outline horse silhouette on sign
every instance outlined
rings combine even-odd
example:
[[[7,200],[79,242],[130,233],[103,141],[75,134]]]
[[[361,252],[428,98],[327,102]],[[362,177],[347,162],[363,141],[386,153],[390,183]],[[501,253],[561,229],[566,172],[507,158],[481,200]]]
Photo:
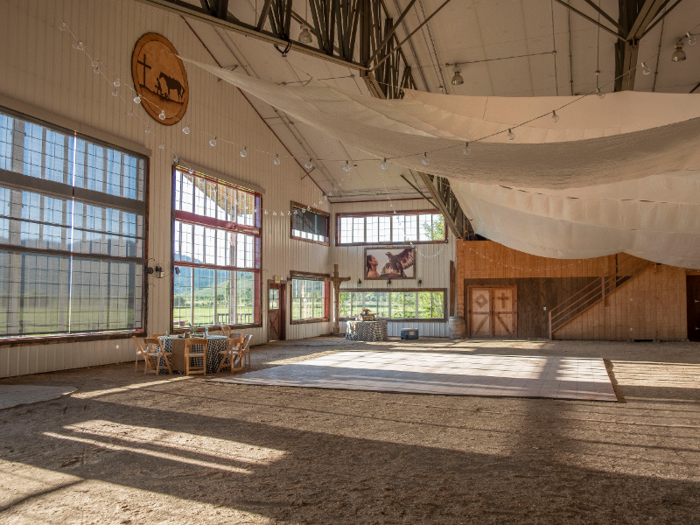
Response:
[[[181,83],[177,80],[161,72],[156,84],[156,93],[163,98],[170,99],[170,91],[175,90],[177,97],[177,102],[182,102],[185,90]]]

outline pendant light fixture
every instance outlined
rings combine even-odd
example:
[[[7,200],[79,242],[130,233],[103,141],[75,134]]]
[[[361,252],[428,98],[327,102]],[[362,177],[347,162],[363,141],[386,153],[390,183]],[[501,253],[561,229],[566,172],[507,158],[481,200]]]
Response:
[[[459,68],[455,68],[453,76],[451,80],[451,84],[456,86],[464,84],[464,80],[462,76],[461,75],[461,71]]]
[[[686,55],[684,51],[683,50],[683,45],[682,41],[679,41],[676,45],[676,49],[672,55],[671,60],[674,62],[678,62],[685,61],[686,59]]]

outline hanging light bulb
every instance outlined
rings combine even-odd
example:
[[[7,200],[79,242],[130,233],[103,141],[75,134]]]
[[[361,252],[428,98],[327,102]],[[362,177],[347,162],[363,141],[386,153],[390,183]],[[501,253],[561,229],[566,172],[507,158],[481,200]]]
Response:
[[[267,215],[268,215],[268,212],[265,208],[264,214]]]
[[[308,162],[305,163],[305,167],[307,170],[311,170],[313,168],[313,164],[312,159],[309,159]]]
[[[451,84],[456,86],[464,84],[464,80],[462,76],[461,75],[461,71],[458,67],[454,69],[454,74],[451,80]]]
[[[602,100],[603,99],[605,98],[605,93],[600,90],[600,88],[597,88],[596,90],[596,94],[598,98]]]
[[[512,131],[511,129],[508,130],[507,139],[511,141],[515,139],[515,135]]]
[[[646,62],[642,62],[641,65],[641,69],[644,76],[648,75],[651,73],[651,69],[644,63]]]
[[[291,216],[291,211],[288,211],[287,214],[289,216]]]
[[[173,164],[178,165],[179,163],[179,159],[176,155],[173,159]]]
[[[159,118],[160,120],[164,120],[166,119],[166,115],[164,110],[161,110],[160,115],[159,113]]]
[[[127,114],[129,117],[133,117],[134,114],[133,109],[130,109],[127,113]]]
[[[273,216],[277,216],[277,215],[276,211],[273,211]]]
[[[310,206],[307,205],[307,211],[310,211],[311,207],[310,209]]]
[[[216,136],[210,140],[209,143],[212,147],[216,146],[217,140],[216,142],[217,137]]]
[[[140,104],[141,102],[141,97],[142,96],[138,95],[132,99],[135,104]]]
[[[93,61],[92,63],[93,71],[95,74],[99,74],[100,72],[100,64],[99,60],[97,61]]]
[[[552,119],[553,123],[558,123],[560,118],[556,113],[556,111],[553,111],[552,114]]]
[[[66,26],[65,22],[62,22],[60,26],[59,25],[59,30],[63,32],[65,32],[67,29],[67,24]]]
[[[243,158],[247,157],[247,146],[243,148],[244,149],[240,151],[240,156]]]
[[[674,62],[678,62],[685,61],[686,59],[686,55],[684,51],[683,50],[683,45],[682,41],[679,41],[676,45],[676,49],[672,55],[671,60]]]
[[[299,36],[299,42],[307,45],[312,43],[313,41],[313,36],[306,26],[299,26],[302,30]]]
[[[273,164],[277,166],[279,166],[281,162],[279,158],[278,154],[276,154],[274,159],[273,160]]]
[[[150,128],[148,125],[146,129],[145,128],[145,133],[148,134],[150,134],[151,130],[150,132]]]
[[[383,161],[380,165],[380,166],[382,170],[386,170],[388,169],[388,165],[385,157]]]
[[[118,90],[115,88],[112,93],[113,98],[118,96]]]
[[[427,152],[425,152],[423,157],[422,160],[423,165],[427,165],[426,166],[430,163],[430,161],[427,155]]]
[[[82,42],[83,41],[78,41],[77,43],[73,44],[73,48],[77,50],[82,51],[84,50],[84,46]]]
[[[116,88],[120,87],[121,83],[120,78],[118,77],[114,80],[113,84],[115,88]]]
[[[467,142],[466,141],[464,149],[462,151],[464,155],[469,155],[471,152],[469,147],[469,143]]]
[[[346,173],[351,171],[351,166],[349,165],[349,161],[346,160],[346,162],[344,166],[343,165],[343,169]]]
[[[692,46],[693,44],[694,46],[697,41],[697,38],[693,35],[692,35],[688,32],[686,35],[688,44]]]
[[[159,145],[159,149],[163,150],[165,149],[165,145],[166,144],[162,143]]]

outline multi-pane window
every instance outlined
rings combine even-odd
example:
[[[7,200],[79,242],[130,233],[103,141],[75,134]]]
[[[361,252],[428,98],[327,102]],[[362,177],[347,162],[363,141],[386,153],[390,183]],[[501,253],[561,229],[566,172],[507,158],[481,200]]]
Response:
[[[144,157],[103,144],[73,132],[61,130],[7,113],[0,113],[0,337],[112,332],[143,329],[144,282],[146,161]]]
[[[291,234],[292,238],[316,242],[325,244],[329,244],[329,214],[318,210],[313,210],[300,204],[292,202],[292,215]]]
[[[414,319],[431,319],[445,321],[445,290],[397,291],[388,292],[380,291],[366,290],[364,291],[340,291],[339,313],[340,319],[350,319],[360,314],[363,308],[367,308],[379,318],[391,320]]]
[[[293,277],[292,284],[292,321],[311,320],[324,320],[328,319],[328,296],[329,298],[328,282],[323,280],[299,277]]]
[[[174,326],[205,325],[242,325],[259,323],[260,225],[260,195],[197,173],[176,169],[174,177],[175,195],[175,216],[173,232],[173,258],[175,262],[173,316]]]
[[[337,221],[337,244],[378,244],[416,242],[433,242],[445,240],[445,224],[443,215],[427,212],[413,212],[411,213],[376,215],[346,215],[338,214]]]

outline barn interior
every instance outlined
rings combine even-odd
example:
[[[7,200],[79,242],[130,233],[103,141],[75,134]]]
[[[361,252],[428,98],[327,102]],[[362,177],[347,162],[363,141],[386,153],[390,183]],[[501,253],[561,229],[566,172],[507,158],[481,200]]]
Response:
[[[17,523],[696,523],[700,496],[700,147],[700,5],[688,0],[0,0],[0,234],[0,522]]]

